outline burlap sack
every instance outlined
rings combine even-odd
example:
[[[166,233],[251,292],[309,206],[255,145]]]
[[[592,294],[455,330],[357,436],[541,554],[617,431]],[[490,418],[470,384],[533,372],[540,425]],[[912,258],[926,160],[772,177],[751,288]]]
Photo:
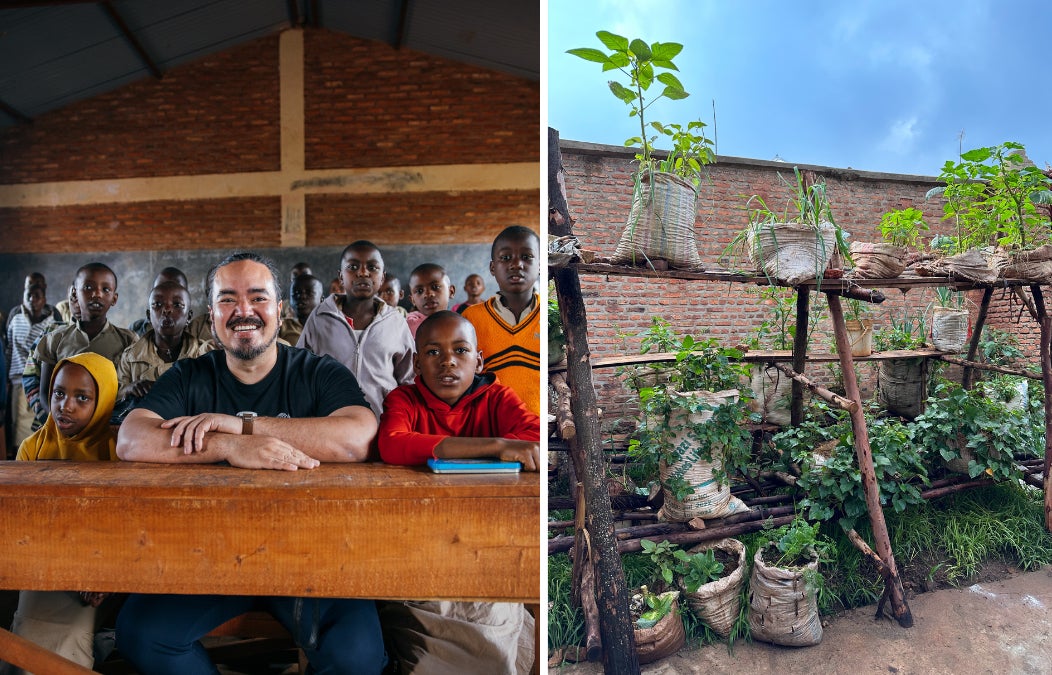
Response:
[[[764,275],[794,286],[815,278],[825,271],[835,250],[835,227],[830,223],[822,223],[817,230],[799,223],[776,223],[751,227],[748,232],[747,245],[750,259]]]
[[[713,456],[712,461],[698,460],[696,446],[686,425],[703,424],[712,417],[713,411],[707,410],[691,413],[675,409],[667,422],[670,426],[682,428],[674,433],[671,445],[682,455],[673,462],[660,461],[659,466],[659,476],[664,487],[671,478],[681,478],[693,487],[693,492],[682,500],[676,499],[670,490],[664,490],[664,502],[658,514],[658,519],[668,522],[686,522],[694,518],[718,518],[750,510],[741,500],[731,495],[729,481],[725,479],[721,484],[714,476],[721,466],[721,458]],[[699,391],[689,392],[711,406],[736,403],[738,399],[738,390],[733,389],[717,392]],[[648,424],[660,424],[660,420],[648,420]]]
[[[917,264],[915,268],[919,275],[932,277],[943,276],[950,278],[958,278],[980,283],[993,283],[1000,275],[1002,270],[1007,262],[1007,258],[1004,254],[991,251],[983,252],[976,249],[970,249],[963,253],[953,256],[936,259]]]
[[[642,175],[634,195],[628,220],[616,249],[610,259],[610,263],[646,266],[652,259],[665,259],[673,268],[700,270],[704,267],[697,249],[695,229],[697,209],[697,191],[690,182],[676,175],[660,172]]]
[[[854,267],[850,273],[849,277],[864,279],[889,279],[897,277],[905,270],[906,249],[886,243],[878,243],[852,242],[849,248]]]
[[[700,587],[693,593],[687,592],[684,587],[684,596],[693,613],[722,638],[728,637],[740,613],[740,593],[745,581],[746,559],[746,552],[744,544],[736,539],[727,538],[711,542],[704,542],[687,550],[691,554],[700,553],[712,549],[722,550],[736,558],[738,566],[730,574]]]
[[[1007,265],[1001,270],[1001,278],[1010,279],[1022,279],[1042,283],[1049,283],[1052,279],[1052,245],[1045,245],[1031,251],[1009,252]]]
[[[804,570],[817,571],[818,563],[816,559],[800,570],[774,567],[765,563],[762,555],[766,547],[761,547],[754,556],[754,564],[750,582],[748,618],[751,638],[784,646],[812,646],[821,642],[823,631],[818,609],[816,590],[804,581]]]
[[[881,361],[878,367],[877,388],[878,399],[888,412],[912,420],[924,411],[924,404],[927,397],[927,385],[928,375],[927,360],[922,358],[907,358]]]
[[[959,309],[947,307],[934,307],[931,325],[932,329],[931,334],[933,347],[941,351],[955,353],[960,352],[967,340],[969,329],[969,312],[965,309]]]
[[[661,619],[652,628],[634,628],[634,634],[639,664],[646,664],[671,655],[675,653],[685,645],[686,636],[682,618],[679,609],[678,601],[674,601],[670,613]]]

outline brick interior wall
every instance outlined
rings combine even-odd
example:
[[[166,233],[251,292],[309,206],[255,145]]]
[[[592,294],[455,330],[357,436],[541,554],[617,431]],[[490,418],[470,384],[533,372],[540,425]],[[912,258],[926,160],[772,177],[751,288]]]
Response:
[[[323,168],[522,162],[538,161],[539,87],[537,83],[408,50],[397,50],[383,43],[355,40],[327,31],[307,32],[305,65],[306,111],[306,167]]]
[[[772,302],[760,300],[760,287],[742,284],[584,274],[580,279],[589,321],[589,340],[593,358],[638,352],[639,340],[634,336],[649,326],[654,315],[670,321],[677,332],[716,337],[724,345],[746,344],[762,321],[772,319]],[[728,246],[747,223],[746,203],[749,195],[759,194],[773,211],[783,211],[789,194],[779,175],[794,181],[792,164],[725,158],[708,168],[708,175],[701,187],[697,223],[697,246],[707,270],[724,267],[748,269],[749,265],[741,254],[724,255]],[[632,195],[631,152],[614,147],[562,141],[562,154],[569,211],[582,247],[607,256],[613,252],[625,226]],[[900,176],[810,166],[825,180],[835,219],[854,241],[879,241],[879,217],[889,210],[911,206],[922,210],[933,234],[950,230],[942,220],[942,200],[925,201],[925,193],[937,183],[934,178]],[[996,290],[987,325],[1014,332],[1031,360],[1036,359],[1037,325],[1026,315],[1017,323],[1020,306],[1011,297]],[[907,313],[924,316],[929,327],[935,291],[917,288],[904,294],[894,289],[886,289],[887,301],[874,308],[876,325],[885,325]],[[631,397],[613,370],[596,370],[596,386],[606,422],[611,423],[632,412]],[[832,331],[826,319],[812,336],[811,351],[832,352]],[[875,365],[858,364],[864,395],[873,389]],[[831,383],[831,370],[811,364],[808,374]],[[973,316],[982,292],[968,293]],[[821,297],[812,294],[812,311],[822,311]]]
[[[162,80],[148,80],[60,109],[33,122],[0,131],[0,184],[280,170],[279,36],[270,36],[168,71]],[[539,83],[323,30],[308,30],[304,38],[306,168],[339,168],[539,161]],[[0,253],[59,253],[72,250],[162,250],[176,239],[181,249],[216,249],[236,245],[279,246],[281,241],[281,199],[269,197],[46,208],[0,208]],[[392,193],[357,196],[309,195],[306,222],[307,243],[313,246],[345,244],[344,224],[364,229],[360,234],[419,244],[487,244],[502,225],[517,223],[535,227],[540,221],[538,192],[533,190],[498,193]]]

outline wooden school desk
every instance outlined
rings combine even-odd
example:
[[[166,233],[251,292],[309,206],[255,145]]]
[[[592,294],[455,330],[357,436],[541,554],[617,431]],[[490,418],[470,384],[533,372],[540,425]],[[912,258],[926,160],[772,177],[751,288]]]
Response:
[[[284,472],[205,465],[38,461],[0,463],[0,588],[16,590],[77,590],[117,592],[348,597],[400,600],[472,600],[540,603],[540,474],[435,475],[425,468],[368,464],[325,464],[313,470]],[[0,653],[11,654],[4,641],[19,639],[0,632]],[[57,672],[51,663],[36,666],[36,672]]]

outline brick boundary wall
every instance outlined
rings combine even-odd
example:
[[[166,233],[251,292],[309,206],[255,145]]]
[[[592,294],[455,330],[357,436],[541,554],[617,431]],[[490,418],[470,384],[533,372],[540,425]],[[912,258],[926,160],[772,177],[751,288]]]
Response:
[[[593,358],[638,352],[639,340],[632,337],[647,327],[655,315],[670,321],[677,332],[716,337],[724,345],[745,343],[763,320],[771,318],[770,307],[759,301],[758,287],[742,284],[583,274],[581,280],[589,327],[589,340]],[[608,256],[614,251],[625,225],[631,202],[634,151],[625,148],[564,140],[560,141],[569,211],[582,247]],[[772,210],[783,210],[789,194],[778,176],[793,180],[793,164],[722,156],[710,167],[701,187],[697,221],[698,249],[707,269],[723,266],[746,268],[748,261],[718,263],[729,244],[747,223],[746,204],[749,195],[759,194]],[[940,183],[933,177],[892,174],[800,164],[800,170],[813,170],[820,179],[824,177],[835,220],[850,234],[850,241],[879,241],[880,215],[890,210],[912,206],[922,210],[930,229],[925,241],[933,234],[950,232],[950,225],[942,220],[943,200],[925,201],[925,193]],[[986,325],[1015,333],[1032,364],[1037,360],[1038,325],[1026,315],[1018,322],[1020,307],[1009,295],[996,290]],[[875,325],[887,325],[891,317],[901,317],[905,311],[930,317],[934,294],[931,289],[914,289],[905,294],[887,288],[887,301],[875,308]],[[611,369],[596,370],[597,393],[607,424],[632,413],[631,396]],[[820,325],[811,341],[813,351],[831,351],[832,332],[827,319]],[[858,364],[864,395],[873,390],[875,365]],[[828,370],[812,364],[807,373],[829,383]],[[972,292],[969,296],[973,317],[982,293]],[[812,309],[818,304],[812,295]]]

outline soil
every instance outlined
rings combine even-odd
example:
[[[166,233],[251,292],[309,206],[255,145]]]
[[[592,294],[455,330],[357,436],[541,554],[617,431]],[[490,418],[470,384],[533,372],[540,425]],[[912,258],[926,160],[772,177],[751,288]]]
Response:
[[[642,673],[672,675],[717,672],[777,672],[781,674],[894,673],[905,675],[936,673],[1044,674],[1052,672],[1052,565],[1030,572],[1021,572],[1011,566],[991,561],[984,567],[980,575],[957,588],[945,588],[923,593],[925,586],[939,585],[938,574],[930,577],[921,564],[902,570],[914,626],[905,629],[891,619],[874,619],[875,606],[854,609],[823,618],[824,635],[821,643],[812,647],[788,648],[759,642],[734,644],[733,651],[721,644],[686,649],[642,668]],[[593,675],[604,672],[601,663],[580,663],[551,669],[556,675]]]

